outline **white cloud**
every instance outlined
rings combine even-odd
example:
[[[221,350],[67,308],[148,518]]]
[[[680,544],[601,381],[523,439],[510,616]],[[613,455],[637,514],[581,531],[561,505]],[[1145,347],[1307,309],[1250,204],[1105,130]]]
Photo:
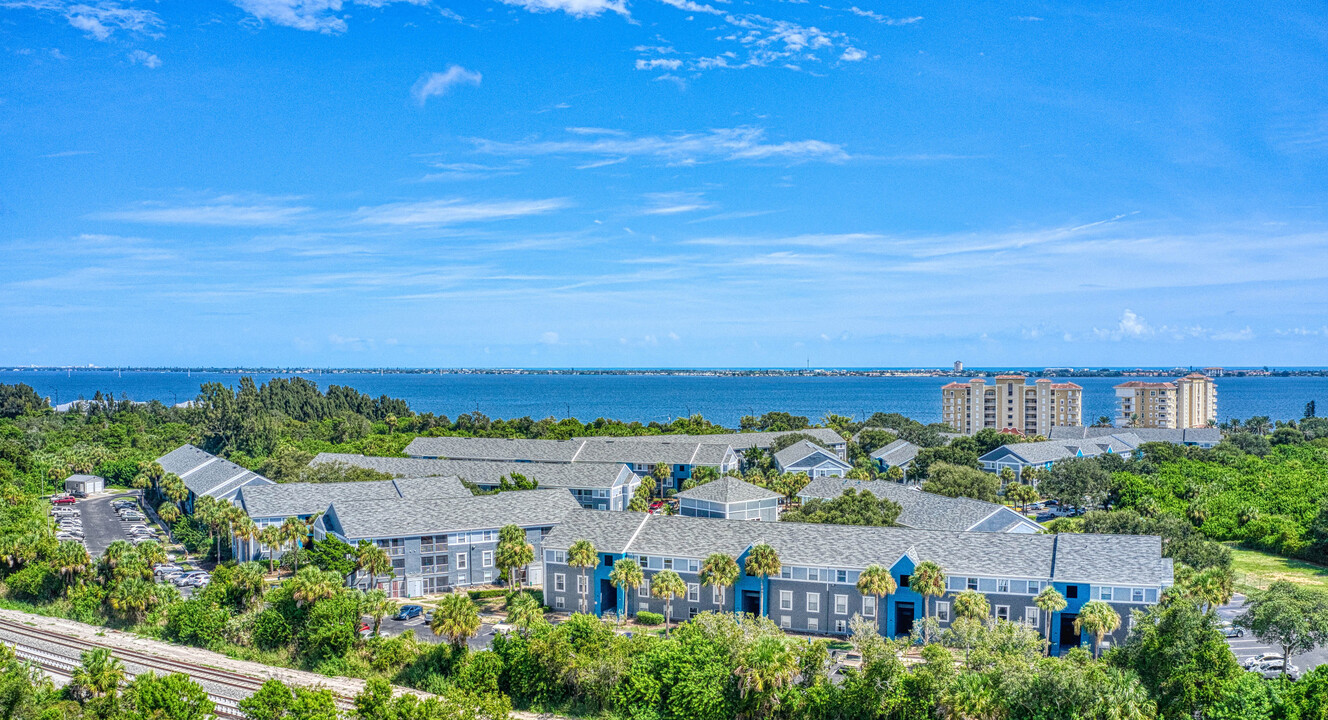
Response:
[[[536,13],[555,12],[560,11],[576,17],[595,17],[606,11],[611,11],[624,16],[628,15],[625,2],[621,0],[614,2],[610,0],[500,0],[506,4],[521,7],[528,11]]]
[[[83,150],[68,150],[47,154],[41,155],[42,158],[60,158],[78,156],[82,155],[95,154],[97,151]]]
[[[776,143],[767,142],[763,128],[739,127],[726,129],[716,129],[703,133],[687,133],[664,136],[622,136],[556,141],[531,141],[503,142],[484,139],[473,139],[477,151],[490,154],[515,156],[558,155],[588,155],[604,157],[649,157],[675,164],[688,164],[724,160],[766,160],[843,162],[850,157],[840,145],[817,140],[805,140]]]
[[[451,87],[463,84],[479,86],[483,76],[478,72],[473,72],[457,65],[452,65],[444,72],[428,73],[420,77],[412,88],[412,95],[420,105],[424,105],[429,97],[445,95]]]
[[[156,31],[165,24],[154,11],[133,7],[126,7],[120,3],[109,0],[89,2],[72,2],[68,0],[8,0],[0,3],[0,7],[11,9],[26,9],[59,14],[73,27],[84,32],[88,36],[98,40],[107,41],[117,30],[156,37]]]
[[[643,59],[637,59],[635,65],[636,69],[641,70],[651,70],[658,69],[675,70],[682,66],[682,61],[677,59],[654,58],[649,60]]]
[[[867,53],[864,51],[855,47],[851,47],[846,48],[840,58],[842,60],[848,62],[854,62],[862,60],[867,57]]]
[[[1255,335],[1250,326],[1248,326],[1238,331],[1226,331],[1212,334],[1211,339],[1222,341],[1246,341],[1254,339]]]
[[[138,64],[153,70],[161,66],[161,61],[157,55],[148,53],[142,50],[137,49],[132,51],[128,54],[129,61],[133,64]]]
[[[864,10],[854,6],[849,8],[849,12],[872,20],[875,22],[892,26],[900,26],[912,24],[919,22],[924,18],[920,16],[916,16],[900,18],[893,18],[868,10]]]
[[[669,73],[665,73],[653,79],[654,82],[666,82],[674,84],[678,89],[680,91],[685,91],[687,88],[687,82],[682,78]]]
[[[159,202],[144,202],[127,209],[96,214],[96,218],[101,219],[151,224],[225,226],[255,226],[287,224],[305,215],[311,208],[286,204],[270,200],[257,202],[236,196],[221,196],[201,203],[171,205]]]
[[[345,18],[336,14],[342,12],[344,5],[351,4],[379,8],[395,2],[403,2],[414,5],[427,5],[429,0],[231,0],[235,5],[249,14],[260,23],[267,22],[280,26],[329,34],[339,34],[348,30]]]
[[[359,222],[368,224],[398,226],[426,225],[445,225],[503,219],[542,214],[562,209],[570,205],[565,199],[555,198],[536,200],[466,202],[459,199],[448,199],[428,201],[395,203],[359,208],[354,215]]]
[[[1152,334],[1153,330],[1145,320],[1129,309],[1125,309],[1116,328],[1106,329],[1094,328],[1094,334],[1100,339],[1118,340],[1144,337]]]
[[[692,192],[663,192],[645,194],[648,206],[640,212],[647,215],[674,215],[712,208],[714,204],[704,199],[702,193]]]

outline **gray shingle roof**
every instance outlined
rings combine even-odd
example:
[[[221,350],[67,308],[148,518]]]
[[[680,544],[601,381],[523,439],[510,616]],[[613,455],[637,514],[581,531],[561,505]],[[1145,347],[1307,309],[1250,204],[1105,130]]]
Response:
[[[615,528],[620,539],[635,517],[642,522],[621,553],[702,558],[716,551],[737,557],[753,544],[769,543],[785,564],[855,568],[877,563],[890,566],[907,553],[918,559],[936,561],[947,574],[1041,578],[1079,580],[1128,584],[1160,584],[1171,580],[1158,537],[976,533],[910,529],[788,523],[769,523],[629,513],[598,513],[602,516],[627,516]],[[571,514],[545,538],[544,548],[565,549],[579,538],[603,531],[588,524],[596,520],[589,511]]]
[[[447,458],[457,460],[517,461],[572,463],[616,463],[718,465],[722,463],[729,449],[726,443],[710,440],[676,440],[670,436],[653,436],[630,439],[604,437],[572,440],[524,440],[448,437],[438,438],[418,437],[405,448],[406,454],[416,457]]]
[[[352,454],[320,453],[310,462],[310,466],[322,463],[342,463],[357,467],[363,467],[404,477],[453,476],[481,485],[496,485],[501,477],[519,473],[535,481],[542,487],[585,488],[606,488],[630,479],[631,471],[622,463],[536,463],[379,457]]]
[[[899,439],[879,448],[869,456],[874,460],[885,460],[889,465],[894,466],[902,465],[912,461],[916,456],[920,447],[905,440]]]
[[[781,498],[780,494],[757,486],[732,476],[726,476],[678,493],[674,497],[681,499],[692,499],[724,504]]]
[[[1142,444],[1138,437],[1127,431],[1112,435],[1099,436],[1078,440],[1051,440],[1003,445],[982,456],[983,461],[998,459],[1009,454],[1029,464],[1039,464],[1077,457],[1081,452],[1084,457],[1092,457],[1110,452],[1123,454],[1127,454]]]
[[[877,497],[887,499],[900,505],[901,512],[897,522],[907,527],[923,529],[965,531],[1002,509],[1001,505],[968,498],[954,498],[913,489],[887,480],[866,481],[832,477],[815,479],[799,492],[799,497],[831,499],[839,497],[848,489],[870,492]]]
[[[334,513],[336,525],[348,540],[379,538],[405,537],[484,529],[497,529],[509,523],[524,527],[555,525],[580,506],[570,494],[560,489],[537,490],[513,491],[481,496],[424,499],[405,502],[398,500],[343,501],[330,503],[329,515]]]
[[[1050,429],[1049,438],[1053,440],[1077,440],[1112,435],[1131,434],[1139,438],[1140,442],[1168,442],[1178,444],[1192,444],[1215,445],[1221,441],[1221,430],[1217,428],[1190,428],[1184,429],[1140,428],[1091,427],[1077,426],[1055,426]]]
[[[222,499],[228,499],[241,487],[252,483],[261,484],[272,484],[271,480],[234,463],[206,452],[190,444],[186,444],[156,460],[165,471],[180,476],[187,488],[197,496],[207,495]]]
[[[636,512],[610,512],[582,509],[569,512],[561,525],[571,525],[576,530],[561,534],[557,527],[541,542],[544,548],[565,550],[578,540],[587,539],[602,553],[625,553],[630,543],[650,515]]]
[[[429,477],[378,481],[331,483],[288,483],[243,487],[238,494],[237,501],[251,517],[286,517],[310,515],[325,511],[330,503],[350,501],[390,500],[456,497],[469,497],[473,495],[456,477]]]
[[[539,462],[571,462],[581,447],[581,440],[542,440],[452,437],[416,437],[405,449],[406,454],[415,457],[427,457],[463,460],[523,460]]]
[[[619,441],[638,441],[667,440],[676,442],[687,441],[710,444],[725,444],[740,452],[753,447],[767,450],[777,438],[789,434],[804,434],[815,438],[820,442],[828,446],[845,444],[845,440],[832,428],[808,428],[803,430],[791,431],[751,432],[696,435],[679,435],[637,436],[614,438]],[[601,439],[593,436],[582,439]]]
[[[805,440],[801,440],[774,454],[775,460],[783,468],[794,464],[816,453],[821,453],[832,459],[837,463],[844,464],[837,456],[835,452]]]

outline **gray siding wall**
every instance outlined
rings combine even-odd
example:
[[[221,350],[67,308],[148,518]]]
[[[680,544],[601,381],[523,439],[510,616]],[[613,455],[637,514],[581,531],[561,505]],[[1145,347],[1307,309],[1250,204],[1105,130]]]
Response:
[[[444,567],[436,559],[434,569],[427,574],[423,572],[422,559],[427,553],[422,552],[421,536],[398,538],[402,543],[400,554],[394,554],[394,547],[384,547],[393,563],[394,577],[390,585],[400,585],[399,589],[389,588],[393,596],[409,596],[411,580],[447,577],[444,587],[423,588],[423,594],[442,592],[449,588],[498,583],[500,571],[496,561],[497,541],[435,544],[429,556],[437,558],[444,556],[448,559]],[[535,563],[540,563],[542,556],[542,536],[549,528],[526,528],[526,539],[535,547]],[[368,581],[367,577],[355,575],[352,579],[352,585],[365,585]],[[486,551],[491,561],[487,567],[484,562]],[[462,556],[465,562],[465,568],[460,567]],[[436,535],[448,535],[444,531]]]
[[[848,621],[856,614],[862,614],[864,598],[852,584],[800,581],[781,578],[770,578],[767,602],[768,617],[777,624],[787,629],[825,634],[839,634],[836,621],[843,621],[844,627],[842,633],[847,634]],[[885,628],[883,609],[887,599],[878,599],[877,616],[878,628]],[[846,596],[847,606],[844,614],[837,613],[835,605],[836,595]],[[781,599],[784,592],[791,593],[792,608],[787,610],[782,606]],[[816,596],[816,610],[808,610],[808,595]],[[814,618],[816,627],[811,626]]]
[[[687,585],[698,585],[697,600],[690,600],[686,594],[671,600],[671,620],[678,621],[686,620],[694,614],[709,611],[730,611],[732,607],[734,588],[725,588],[723,605],[712,602],[712,588],[701,584],[697,574],[675,571]],[[633,614],[643,609],[663,614],[665,610],[665,599],[653,597],[639,597],[639,589],[633,591],[629,606]],[[645,570],[644,574],[647,580],[660,571]]]

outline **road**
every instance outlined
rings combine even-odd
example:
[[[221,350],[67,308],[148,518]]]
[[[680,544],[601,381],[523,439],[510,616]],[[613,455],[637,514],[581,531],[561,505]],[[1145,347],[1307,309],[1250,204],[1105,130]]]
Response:
[[[1281,653],[1281,649],[1263,643],[1247,633],[1242,637],[1227,638],[1227,642],[1238,660],[1243,663],[1246,659],[1262,653]],[[1297,666],[1302,674],[1320,665],[1328,663],[1328,646],[1323,646],[1306,653],[1292,656],[1291,661],[1293,665]],[[1244,595],[1236,594],[1228,604],[1218,607],[1215,612],[1224,620],[1230,621],[1242,613],[1245,600]]]

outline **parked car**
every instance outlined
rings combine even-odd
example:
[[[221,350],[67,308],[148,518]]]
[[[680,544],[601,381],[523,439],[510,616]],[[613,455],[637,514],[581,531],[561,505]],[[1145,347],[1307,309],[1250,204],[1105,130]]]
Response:
[[[81,533],[73,534],[75,533],[59,532],[55,534],[55,539],[59,541],[82,541],[84,537]]]
[[[419,605],[403,605],[394,616],[394,620],[403,621],[422,616],[424,612],[424,608]]]
[[[75,503],[76,499],[71,496],[60,496],[53,498],[52,502],[56,505],[71,505]]]
[[[201,576],[196,576],[188,580],[185,586],[189,587],[200,588],[205,587],[210,581],[210,576],[206,575]]]
[[[1283,674],[1283,668],[1284,660],[1274,660],[1252,666],[1249,671],[1258,673],[1266,679],[1273,679],[1279,677]],[[1286,665],[1286,674],[1293,679],[1299,677],[1299,668],[1293,664]]]
[[[1271,652],[1267,652],[1246,659],[1242,664],[1247,669],[1260,664],[1272,662],[1282,662],[1283,656],[1279,653]]]
[[[1236,626],[1228,621],[1222,623],[1220,627],[1224,637],[1230,638],[1237,637],[1235,638],[1242,637],[1246,634],[1243,628]]]

